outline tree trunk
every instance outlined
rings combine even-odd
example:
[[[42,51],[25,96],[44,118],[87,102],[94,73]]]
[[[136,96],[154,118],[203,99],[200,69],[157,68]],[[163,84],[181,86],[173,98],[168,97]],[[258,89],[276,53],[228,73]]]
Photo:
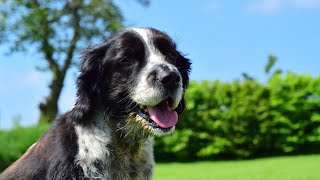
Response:
[[[41,49],[45,52],[45,56],[48,63],[50,69],[53,74],[53,79],[49,87],[50,89],[50,94],[46,97],[45,102],[39,104],[40,114],[39,123],[49,123],[53,121],[56,117],[58,113],[58,102],[61,91],[63,87],[63,83],[68,69],[69,69],[71,62],[72,62],[73,54],[76,48],[76,45],[80,37],[80,18],[78,12],[80,6],[81,6],[84,1],[80,0],[78,1],[72,1],[71,11],[73,24],[73,29],[74,33],[72,39],[71,39],[69,48],[66,54],[66,58],[63,65],[59,67],[58,61],[53,58],[53,52],[54,48],[49,42],[48,37],[45,36],[43,40]]]
[[[40,113],[39,123],[49,123],[55,120],[56,117],[58,113],[58,104],[59,96],[60,96],[63,85],[63,83],[65,76],[63,75],[62,77],[59,73],[59,75],[54,75],[54,77],[49,87],[50,88],[50,92],[48,96],[46,97],[45,102],[40,103],[39,107]]]

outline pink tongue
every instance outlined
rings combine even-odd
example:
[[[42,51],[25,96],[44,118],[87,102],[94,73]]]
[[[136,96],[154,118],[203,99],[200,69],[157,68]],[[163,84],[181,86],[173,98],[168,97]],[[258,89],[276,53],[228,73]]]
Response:
[[[175,126],[178,120],[178,116],[176,112],[171,110],[170,109],[167,104],[168,103],[164,102],[156,106],[147,106],[149,114],[152,120],[156,122],[160,127],[165,128],[169,128]]]

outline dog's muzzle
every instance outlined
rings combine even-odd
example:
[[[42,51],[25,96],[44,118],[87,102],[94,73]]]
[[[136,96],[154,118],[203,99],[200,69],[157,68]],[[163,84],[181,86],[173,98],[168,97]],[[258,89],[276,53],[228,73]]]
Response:
[[[178,116],[177,112],[173,110],[170,106],[173,100],[167,99],[158,104],[154,106],[147,106],[139,105],[132,109],[132,111],[142,118],[144,122],[143,121],[144,126],[147,130],[152,132],[156,131],[158,134],[161,133],[168,133],[173,131],[176,124],[177,124],[178,120]]]

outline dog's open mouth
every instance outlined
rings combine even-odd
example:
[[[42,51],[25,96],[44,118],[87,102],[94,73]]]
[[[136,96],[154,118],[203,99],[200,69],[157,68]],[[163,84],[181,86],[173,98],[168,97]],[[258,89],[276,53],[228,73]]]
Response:
[[[159,129],[163,131],[169,131],[177,124],[178,120],[178,114],[171,108],[172,106],[172,101],[171,99],[167,99],[154,106],[148,106],[140,105],[133,109],[133,111],[141,117],[146,120],[149,126],[154,129]]]

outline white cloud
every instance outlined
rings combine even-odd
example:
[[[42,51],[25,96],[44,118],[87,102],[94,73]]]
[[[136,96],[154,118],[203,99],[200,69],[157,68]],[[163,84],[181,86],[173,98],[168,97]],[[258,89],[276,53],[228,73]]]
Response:
[[[258,2],[250,3],[248,6],[248,10],[254,12],[271,13],[272,13],[279,10],[282,6],[283,4],[283,0],[263,0]]]
[[[0,72],[0,92],[2,96],[10,96],[16,93],[19,93],[23,91],[29,90],[42,89],[46,89],[47,86],[50,79],[50,75],[47,73],[40,72],[35,70],[28,71],[22,70],[14,70],[6,69],[2,68]]]
[[[221,8],[221,5],[215,1],[210,1],[210,2],[203,4],[203,6],[201,7],[204,12],[210,14],[217,11],[217,10]]]
[[[33,71],[27,72],[22,79],[22,84],[29,86],[27,87],[33,86],[31,87],[37,86],[35,87],[44,86],[48,81],[47,73],[46,75],[45,73],[34,70]]]
[[[315,7],[320,7],[320,0],[293,0],[294,5],[300,7],[312,7],[310,8]]]
[[[272,13],[278,12],[280,10],[287,8],[313,8],[320,7],[320,0],[260,0],[258,1],[250,2],[247,7],[248,10],[252,12],[267,13],[271,14]]]
[[[69,110],[75,105],[76,98],[75,94],[77,93],[75,91],[71,90],[72,88],[68,86],[68,90],[63,91],[59,100],[59,107],[60,113],[63,113]]]

